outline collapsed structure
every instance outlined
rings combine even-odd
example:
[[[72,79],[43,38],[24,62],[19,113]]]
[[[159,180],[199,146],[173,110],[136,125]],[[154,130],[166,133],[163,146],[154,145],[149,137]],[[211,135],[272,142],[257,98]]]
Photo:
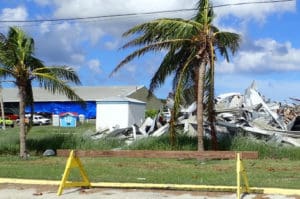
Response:
[[[241,134],[244,135],[252,135],[267,140],[271,140],[280,143],[286,143],[293,146],[300,146],[300,131],[297,131],[300,123],[300,117],[298,118],[300,111],[300,107],[295,104],[291,105],[283,104],[276,102],[272,102],[269,100],[265,100],[263,96],[259,93],[255,87],[255,82],[250,87],[246,89],[244,94],[236,93],[228,93],[220,95],[216,98],[215,106],[217,134],[220,135],[224,133],[235,135]],[[152,136],[160,136],[168,132],[169,126],[170,111],[166,111],[174,105],[172,99],[167,99],[166,108],[161,110],[159,114],[154,118],[146,118],[141,126],[134,125],[130,127],[119,129],[104,129],[92,136],[93,139],[96,139],[109,136],[123,138],[130,142],[137,139]],[[177,120],[177,126],[182,127],[182,132],[191,136],[197,136],[196,127],[197,123],[195,114],[196,108],[196,104],[195,102],[186,108],[180,108],[181,115]],[[209,128],[206,119],[204,124],[206,135],[209,136]]]
[[[297,131],[298,116],[300,112],[299,106],[295,105],[282,104],[278,102],[272,102],[269,100],[265,100],[255,88],[255,82],[250,87],[246,89],[245,94],[234,93],[218,96],[215,108],[217,113],[216,123],[217,125],[226,127],[229,132],[234,134],[243,133],[249,134],[279,143],[287,143],[294,146],[300,146],[300,131]]]

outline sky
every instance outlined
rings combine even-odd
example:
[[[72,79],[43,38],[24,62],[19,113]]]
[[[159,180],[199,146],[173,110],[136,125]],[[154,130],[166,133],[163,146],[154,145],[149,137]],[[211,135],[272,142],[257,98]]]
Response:
[[[132,16],[119,17],[110,17],[82,20],[44,21],[31,23],[15,22],[2,22],[6,21],[13,21],[59,19],[116,15],[196,8],[197,0],[97,0],[0,0],[0,32],[6,35],[10,26],[20,26],[35,42],[35,56],[42,60],[46,66],[57,65],[65,65],[73,67],[78,74],[83,86],[144,85],[148,87],[151,79],[158,67],[165,52],[151,53],[134,60],[126,65],[110,78],[110,74],[120,61],[128,55],[134,49],[121,49],[122,45],[131,38],[122,37],[122,33],[138,24],[165,17],[172,18],[182,18],[189,19],[195,15],[194,11],[173,12],[150,14],[140,14]],[[300,47],[300,21],[299,4],[295,1],[264,3],[257,3],[234,5],[219,7],[219,5],[252,2],[264,2],[249,0],[213,0],[214,10],[216,15],[213,24],[221,30],[239,33],[242,39],[239,51],[227,63],[223,58],[218,57],[216,63],[215,89],[216,95],[231,92],[239,92],[243,94],[246,88],[254,81],[259,92],[267,98],[273,101],[290,102],[290,98],[300,98]],[[153,93],[158,97],[166,98],[171,90],[171,84],[172,76],[170,76],[162,86]],[[4,87],[11,86],[5,83]]]

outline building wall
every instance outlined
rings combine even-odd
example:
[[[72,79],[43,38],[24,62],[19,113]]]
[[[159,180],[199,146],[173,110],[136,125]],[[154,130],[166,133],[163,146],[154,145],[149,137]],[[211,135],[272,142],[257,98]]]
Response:
[[[96,129],[97,131],[102,130],[106,128],[110,128],[111,130],[115,125],[119,126],[119,128],[124,128],[128,126],[128,103],[123,103],[117,102],[119,103],[107,102],[100,102],[102,103],[97,103],[96,110]]]
[[[60,101],[55,97],[57,96],[52,94],[47,97],[44,97],[46,101],[38,101],[34,102],[34,106],[35,112],[41,112],[54,114],[58,114],[64,112],[77,112],[78,114],[82,114],[88,119],[92,119],[96,118],[96,100],[102,99],[101,97],[93,100],[89,99],[86,103],[86,107],[84,107],[80,104],[75,102],[69,101]],[[136,99],[141,101],[146,102],[146,110],[153,109],[159,110],[163,105],[162,101],[154,96],[147,98],[148,94],[148,89],[145,87],[138,87],[130,94],[126,95],[126,97]],[[5,113],[12,113],[19,114],[19,97],[18,99],[15,89],[13,96],[15,96],[15,101],[4,101]],[[26,111],[30,113],[30,110],[27,106]]]
[[[65,112],[75,112],[78,114],[82,114],[88,119],[92,119],[96,118],[96,102],[94,101],[87,101],[84,107],[81,103],[71,102],[35,102],[34,105],[34,112],[41,112],[55,114],[59,114]],[[29,106],[28,108],[27,106],[25,111],[30,112]]]
[[[128,114],[129,114],[128,119],[128,126],[130,126],[134,124],[137,124],[139,126],[142,124],[145,118],[145,104],[133,103],[129,103],[129,107]]]
[[[129,127],[134,124],[141,125],[145,118],[145,109],[146,105],[143,103],[134,103],[125,101],[123,102],[117,101],[119,102],[97,102],[96,109],[96,130],[99,131],[109,128],[111,130],[116,126],[119,128],[124,128]]]

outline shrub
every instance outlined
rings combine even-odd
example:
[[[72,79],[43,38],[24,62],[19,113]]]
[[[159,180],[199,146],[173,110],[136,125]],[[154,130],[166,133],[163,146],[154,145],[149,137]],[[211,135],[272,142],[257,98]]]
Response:
[[[145,118],[149,117],[153,118],[157,115],[159,111],[154,109],[148,109],[150,110],[146,110],[145,114]]]

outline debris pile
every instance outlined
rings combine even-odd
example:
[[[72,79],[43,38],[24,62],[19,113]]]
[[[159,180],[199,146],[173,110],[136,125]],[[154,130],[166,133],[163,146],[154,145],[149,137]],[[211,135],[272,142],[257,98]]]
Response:
[[[293,146],[300,146],[300,118],[300,107],[295,104],[289,105],[284,105],[278,102],[272,102],[269,100],[265,100],[263,96],[259,93],[255,87],[255,82],[250,87],[246,89],[244,94],[236,93],[228,93],[220,95],[216,98],[215,106],[216,118],[216,127],[218,135],[225,133],[229,133],[235,135],[241,134],[245,135],[249,135],[272,141],[279,143],[286,143]],[[168,132],[169,128],[169,122],[171,114],[170,109],[172,109],[174,102],[168,97],[166,105],[157,115],[155,118],[146,118],[141,126],[133,125],[130,127],[125,128],[105,129],[97,133],[92,135],[92,139],[97,139],[105,137],[117,137],[125,140],[129,143],[137,139],[153,136],[160,136]],[[186,108],[181,107],[181,115],[177,120],[177,125],[183,129],[182,132],[191,136],[197,136],[197,125],[195,112],[196,110],[196,104],[195,102]],[[209,129],[207,121],[204,122],[205,131],[205,135],[209,137]]]
[[[217,113],[216,124],[227,128],[228,131],[233,134],[243,133],[252,135],[281,143],[287,143],[294,146],[300,146],[300,131],[295,131],[295,124],[296,126],[299,113],[299,106],[295,105],[283,105],[280,103],[272,102],[269,100],[265,100],[263,96],[256,90],[254,82],[248,89],[246,89],[244,96],[238,93],[230,93],[218,96],[215,108]]]

